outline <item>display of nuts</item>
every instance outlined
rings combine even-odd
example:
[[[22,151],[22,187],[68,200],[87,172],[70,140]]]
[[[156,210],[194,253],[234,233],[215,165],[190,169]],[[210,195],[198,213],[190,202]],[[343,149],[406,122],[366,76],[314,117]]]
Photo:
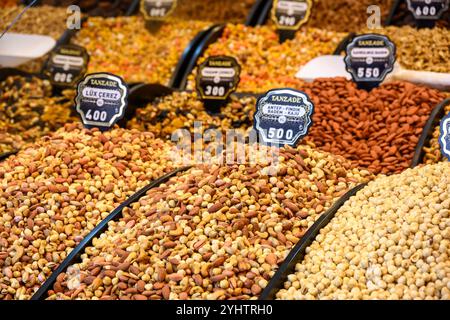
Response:
[[[379,6],[382,22],[389,12],[393,2],[392,0],[314,0],[310,18],[306,25],[306,26],[342,32],[357,32],[366,27],[367,27],[367,20],[371,14],[367,13],[368,6]]]
[[[254,299],[259,295],[289,251],[321,214],[349,189],[373,177],[365,170],[351,169],[350,163],[340,157],[317,151],[307,146],[281,148],[279,156],[280,161],[278,174],[272,177],[267,163],[252,164],[248,163],[232,163],[225,165],[205,164],[199,165],[159,186],[124,211],[124,218],[117,222],[111,222],[107,231],[93,242],[81,256],[82,261],[70,267],[77,272],[63,274],[49,293],[49,299],[94,299],[94,287],[82,280],[79,287],[67,286],[75,274],[86,280],[97,266],[101,267],[99,276],[103,278],[107,269],[117,270],[113,279],[122,285],[101,286],[98,298],[119,299],[193,299]],[[245,148],[247,156],[255,152],[248,144]],[[146,291],[139,293],[143,284]]]
[[[192,134],[194,131],[194,122],[202,122],[204,131],[210,128],[217,128],[221,130],[232,129],[242,129],[246,130],[252,126],[254,109],[255,111],[256,98],[251,96],[240,98],[233,95],[230,97],[230,101],[223,106],[218,114],[212,114],[207,111],[203,102],[198,98],[196,93],[182,92],[176,92],[152,103],[143,108],[138,109],[135,117],[127,123],[128,128],[132,128],[152,132],[158,137],[165,139],[170,139],[172,134],[179,129],[188,129]]]
[[[372,30],[366,30],[366,32],[373,32],[380,34],[386,35],[396,44],[396,54],[398,62],[406,69],[421,71],[428,71],[446,73],[450,73],[450,30],[447,28],[423,28],[419,29],[409,26],[395,27],[394,25],[380,29]]]
[[[150,133],[142,133],[135,130],[115,129],[102,133],[97,129],[87,130],[76,124],[70,124],[50,135],[30,144],[16,155],[0,163],[0,271],[4,272],[0,276],[0,299],[29,299],[51,273],[83,238],[91,230],[115,208],[136,191],[161,176],[175,169],[169,156],[172,146],[157,139]]]
[[[379,177],[348,200],[338,211],[333,219],[320,232],[313,243],[307,249],[303,260],[296,265],[295,273],[289,275],[285,287],[276,294],[278,299],[417,299],[424,300],[435,299],[450,300],[450,241],[449,237],[450,231],[449,209],[450,205],[450,163],[444,162],[406,170],[398,175]]]
[[[64,96],[52,96],[52,86],[48,80],[42,80],[36,77],[32,77],[28,78],[19,76],[10,76],[0,83],[0,122],[1,130],[10,135],[18,135],[25,142],[32,142],[40,137],[53,132],[67,123],[78,122],[78,116],[75,115],[73,108],[73,100],[74,92],[70,90],[64,92]],[[5,143],[2,139],[0,143]],[[20,148],[20,144],[15,145]]]
[[[239,24],[235,25],[227,24],[221,37],[215,42],[209,46],[197,64],[201,64],[207,56],[226,55],[235,57],[241,66],[240,82],[238,88],[239,92],[264,92],[277,87],[290,87],[295,88],[302,85],[303,81],[294,77],[301,66],[317,56],[333,53],[339,43],[347,34],[311,28],[303,28],[298,31],[294,39],[279,43],[279,37],[275,28],[267,26],[250,27]],[[196,70],[190,77],[188,88],[193,89]]]
[[[176,19],[192,20],[192,19],[215,22],[224,22],[243,23],[246,19],[252,7],[256,1],[254,0],[243,0],[239,1],[231,0],[177,0],[177,6],[174,11],[172,16]]]
[[[357,89],[355,84],[342,78],[323,78],[299,88],[309,95],[315,106],[315,112],[313,116],[313,124],[304,140],[312,143],[318,148],[331,153],[341,155],[350,160],[355,167],[365,168],[376,174],[381,173],[385,174],[400,173],[411,165],[413,155],[424,126],[435,106],[445,99],[445,95],[439,91],[405,82],[397,82],[385,83],[369,92]]]
[[[126,82],[134,82],[159,83],[167,85],[184,50],[197,33],[208,26],[208,22],[194,21],[178,21],[169,19],[162,24],[159,29],[151,31],[147,30],[144,18],[140,16],[110,18],[90,17],[73,39],[74,43],[86,48],[90,56],[88,72],[109,72],[123,77]]]

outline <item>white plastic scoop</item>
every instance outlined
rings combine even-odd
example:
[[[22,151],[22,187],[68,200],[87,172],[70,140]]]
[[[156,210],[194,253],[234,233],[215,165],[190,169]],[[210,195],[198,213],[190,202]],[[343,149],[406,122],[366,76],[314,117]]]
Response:
[[[343,56],[335,55],[325,55],[313,59],[303,66],[296,75],[297,78],[310,82],[317,78],[330,77],[344,77],[350,80],[351,76],[346,70]],[[416,71],[403,69],[400,64],[395,63],[393,71],[387,76],[385,81],[401,80],[424,85],[446,91],[450,91],[450,73],[442,73],[422,71]]]
[[[0,40],[0,67],[16,67],[31,60],[39,58],[43,56],[51,50],[55,46],[56,42],[54,39],[48,36],[26,34],[6,33]]]

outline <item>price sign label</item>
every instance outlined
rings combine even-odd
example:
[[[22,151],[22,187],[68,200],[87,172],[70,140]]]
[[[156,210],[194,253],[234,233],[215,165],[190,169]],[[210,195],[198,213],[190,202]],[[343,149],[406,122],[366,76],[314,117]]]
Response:
[[[449,9],[449,4],[450,0],[407,0],[407,4],[408,10],[412,12],[413,15],[416,20],[439,20],[442,14]]]
[[[49,77],[50,81],[54,86],[61,87],[74,87],[86,73],[89,59],[89,56],[85,48],[72,44],[67,45],[62,45],[55,48],[51,53],[44,67],[44,74]]]
[[[346,69],[351,75],[354,81],[359,85],[363,83],[373,87],[379,85],[385,78],[388,73],[392,72],[394,66],[396,50],[394,43],[390,41],[388,37],[376,34],[365,34],[354,38],[351,43],[347,46],[345,59]]]
[[[289,30],[293,31],[298,30],[301,26],[307,22],[310,16],[312,5],[312,0],[274,0],[271,13],[272,19],[279,30]]]
[[[450,159],[450,113],[449,113],[441,120],[440,125],[440,129],[439,142],[441,150],[442,155],[448,159],[449,161]]]
[[[240,66],[235,58],[227,56],[210,56],[199,66],[197,74],[196,85],[197,91],[200,97],[205,100],[224,100],[228,99],[229,95],[235,91],[238,85],[240,78]]]
[[[263,143],[281,146],[285,145],[296,146],[299,140],[307,134],[309,129],[312,124],[312,117],[314,110],[314,106],[312,102],[305,93],[291,89],[275,89],[269,91],[257,101],[256,111],[254,117],[254,127],[262,139]]]
[[[175,9],[177,4],[177,0],[141,0],[140,5],[140,10],[146,20],[163,20],[172,13]]]
[[[102,130],[106,130],[110,128],[119,120],[123,117],[127,104],[128,92],[128,88],[123,79],[115,75],[107,73],[94,73],[86,76],[78,85],[76,99],[76,110],[80,115],[83,123],[87,128],[97,127]]]

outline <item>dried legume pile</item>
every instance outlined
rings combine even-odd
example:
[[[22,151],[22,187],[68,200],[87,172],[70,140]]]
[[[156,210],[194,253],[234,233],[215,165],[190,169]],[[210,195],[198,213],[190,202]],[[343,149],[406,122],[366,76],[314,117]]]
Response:
[[[52,96],[52,86],[48,80],[42,80],[36,77],[27,78],[19,76],[11,76],[0,83],[0,125],[2,129],[11,134],[20,135],[25,142],[32,142],[42,136],[55,131],[66,123],[78,121],[78,117],[74,114],[73,107],[73,90],[66,91],[63,96]]]
[[[300,88],[311,97],[315,105],[315,112],[313,116],[313,125],[304,141],[313,142],[319,149],[343,156],[351,161],[355,167],[366,168],[376,174],[381,173],[386,174],[399,173],[410,166],[419,138],[433,108],[445,98],[444,94],[436,90],[404,82],[397,82],[385,83],[369,92],[357,89],[355,84],[342,78],[326,78],[317,80]]]
[[[177,6],[173,14],[174,17],[178,19],[192,20],[192,19],[209,21],[214,22],[226,22],[243,23],[246,19],[255,1],[256,0],[243,0],[239,1],[231,0],[177,0]]]
[[[427,145],[423,147],[424,154],[423,163],[427,164],[431,164],[443,161],[447,161],[447,158],[443,156],[441,152],[441,148],[439,142],[440,131],[440,127],[439,125],[435,127],[431,138]],[[448,114],[450,111],[450,105],[445,106],[445,114]]]
[[[277,298],[284,299],[441,299],[446,300],[450,299],[450,222],[449,217],[450,197],[450,164],[446,162],[408,170],[398,175],[379,178],[360,191],[340,208],[328,225],[322,229],[316,239],[308,249],[303,261],[296,266],[296,272],[288,276],[285,288],[277,293]]]
[[[90,231],[116,207],[128,197],[151,181],[174,169],[168,155],[169,145],[157,139],[150,133],[142,133],[135,130],[115,129],[102,133],[96,129],[90,130],[82,129],[81,125],[69,124],[52,135],[39,140],[17,154],[0,163],[0,299],[29,299],[57,266],[83,238]]]
[[[383,29],[376,29],[374,33],[385,34],[396,44],[397,52],[397,59],[404,68],[412,70],[440,72],[445,73],[450,73],[450,30],[446,28],[441,28],[437,27],[432,29],[426,28],[418,29],[408,26],[398,27],[390,26]]]
[[[192,21],[183,21],[169,20],[161,26],[159,30],[151,32],[146,29],[144,19],[138,15],[134,17],[100,18],[100,17],[89,18],[73,41],[77,44],[85,47],[90,55],[88,72],[110,72],[123,77],[128,82],[139,82],[168,84],[174,70],[185,48],[197,33],[208,26],[208,22]]]
[[[266,26],[254,27],[248,27],[240,24],[236,25],[228,24],[225,29],[221,38],[216,42],[210,45],[198,63],[199,65],[207,56],[218,55],[230,55],[236,58],[242,67],[238,91],[245,92],[264,92],[275,87],[297,87],[303,84],[302,80],[295,78],[295,75],[303,64],[318,56],[326,54],[332,54],[341,40],[347,35],[345,34],[311,28],[305,28],[297,31],[295,39],[279,44],[278,35],[275,28]],[[194,88],[194,81],[195,77],[191,74],[189,88]]]
[[[288,147],[280,149],[280,162],[277,176],[269,176],[271,170],[267,162],[249,163],[249,156],[259,152],[246,147],[247,161],[242,164],[232,163],[225,165],[199,165],[155,189],[151,190],[128,210],[121,221],[110,223],[108,230],[88,247],[82,257],[82,262],[69,268],[68,272],[60,275],[49,295],[50,299],[131,299],[135,300],[158,299],[243,299],[256,298],[273,275],[278,265],[319,216],[350,188],[373,177],[365,170],[351,169],[351,164],[342,158],[318,151],[306,146],[295,148]],[[259,151],[267,152],[267,147],[260,147]]]
[[[393,0],[314,0],[314,2],[310,20],[306,26],[342,32],[356,32],[367,27],[367,20],[369,16],[367,13],[367,8],[372,5],[380,6],[382,19],[387,16],[391,7]]]
[[[178,129],[187,128],[192,134],[194,131],[194,122],[201,122],[204,130],[212,128],[217,128],[222,130],[231,129],[242,129],[246,130],[252,126],[254,110],[257,98],[251,97],[238,98],[232,95],[229,103],[222,107],[219,114],[211,114],[206,111],[203,102],[199,100],[196,93],[182,92],[176,92],[159,100],[155,103],[151,103],[144,108],[138,109],[136,116],[126,125],[130,128],[138,129],[142,131],[148,131],[163,139],[170,139],[172,134]]]

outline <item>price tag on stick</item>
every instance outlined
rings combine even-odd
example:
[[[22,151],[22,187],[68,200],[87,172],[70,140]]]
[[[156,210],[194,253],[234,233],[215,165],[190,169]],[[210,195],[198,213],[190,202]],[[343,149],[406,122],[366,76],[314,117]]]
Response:
[[[78,85],[77,94],[75,99],[76,105],[76,109],[80,116],[85,127],[89,128],[96,127],[103,131],[109,129],[119,120],[123,117],[128,101],[128,87],[121,77],[107,73],[95,73],[87,75]]]
[[[296,146],[299,140],[307,135],[309,129],[312,124],[312,116],[314,112],[314,105],[308,96],[303,92],[291,89],[275,89],[269,91],[257,101],[256,111],[254,117],[254,127],[263,143],[281,146],[285,145]]]
[[[357,83],[358,87],[362,89],[370,90],[378,86],[393,69],[395,61],[396,49],[394,43],[389,40],[389,38],[383,35],[375,34],[365,34],[354,38],[351,43],[349,43],[346,49],[346,55],[344,60],[346,65],[346,70],[351,74],[353,81]]]
[[[161,21],[167,18],[171,14],[172,14],[175,9],[177,4],[177,0],[141,0],[140,5],[140,10],[146,20],[151,21]]]
[[[449,7],[450,0],[406,0],[408,9],[413,15],[419,25],[424,23],[433,26],[437,20],[439,20],[443,13],[447,11]]]
[[[441,148],[441,152],[443,156],[450,160],[450,113],[449,113],[441,120],[440,124],[440,128],[439,143]]]
[[[44,67],[44,74],[49,77],[51,84],[57,87],[74,87],[86,73],[89,60],[89,56],[85,48],[71,44],[66,45],[61,45],[55,48],[51,53]]]
[[[196,88],[199,95],[205,102],[205,105],[211,109],[215,109],[225,103],[229,97],[237,88],[240,78],[241,67],[235,58],[228,56],[209,56],[203,63],[199,65],[196,80]]]
[[[272,19],[280,33],[280,37],[281,43],[287,39],[291,39],[295,37],[295,33],[301,26],[307,22],[310,16],[311,12],[312,4],[312,0],[274,0],[273,3],[271,14]]]

